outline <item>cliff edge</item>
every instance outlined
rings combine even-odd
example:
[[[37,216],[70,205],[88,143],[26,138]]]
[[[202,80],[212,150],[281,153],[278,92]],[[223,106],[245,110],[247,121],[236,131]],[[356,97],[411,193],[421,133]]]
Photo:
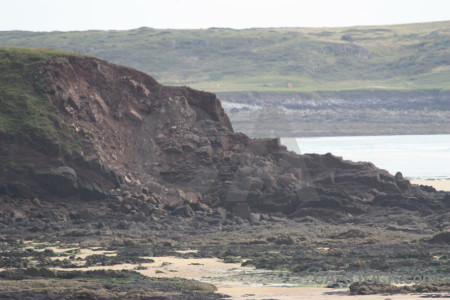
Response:
[[[74,55],[47,50],[35,50],[16,48],[0,48],[1,79],[0,94],[0,200],[2,224],[26,223],[43,216],[51,221],[60,222],[80,217],[87,209],[89,217],[113,215],[132,218],[157,220],[171,216],[216,218],[220,222],[235,218],[252,222],[282,218],[314,218],[327,222],[377,222],[388,217],[393,210],[400,210],[425,218],[441,229],[445,229],[449,224],[439,221],[448,217],[450,209],[450,195],[427,187],[414,186],[399,173],[394,176],[370,163],[345,161],[331,154],[321,155],[300,155],[287,151],[278,139],[251,139],[244,134],[235,132],[217,97],[213,94],[194,90],[187,87],[172,87],[160,85],[151,77],[133,69],[112,64],[96,58]]]

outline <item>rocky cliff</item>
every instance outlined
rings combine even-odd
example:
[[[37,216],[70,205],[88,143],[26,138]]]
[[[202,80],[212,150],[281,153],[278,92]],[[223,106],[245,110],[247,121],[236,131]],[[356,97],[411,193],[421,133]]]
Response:
[[[2,208],[0,219],[4,226],[36,218],[61,221],[99,216],[130,216],[135,218],[156,220],[173,215],[189,218],[197,215],[223,222],[231,217],[253,222],[287,217],[294,218],[312,217],[328,222],[366,222],[370,216],[387,217],[394,210],[409,211],[421,217],[434,216],[429,221],[443,229],[450,224],[438,220],[447,220],[450,209],[450,195],[430,188],[412,185],[398,173],[394,176],[370,163],[356,163],[331,155],[300,155],[287,151],[278,139],[252,139],[241,133],[235,132],[217,97],[213,94],[184,87],[164,87],[144,73],[94,58],[60,54],[33,65],[23,80],[38,77],[43,82],[33,90],[51,100],[49,119],[56,130],[53,134],[30,134],[23,132],[12,134],[2,126],[0,149],[0,204]],[[4,104],[10,101],[5,90],[1,90]]]

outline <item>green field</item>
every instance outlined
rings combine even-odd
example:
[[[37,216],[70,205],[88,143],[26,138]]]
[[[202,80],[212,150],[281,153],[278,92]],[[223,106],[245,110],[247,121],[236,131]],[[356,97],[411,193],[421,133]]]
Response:
[[[133,67],[151,75],[164,84],[177,85],[187,85],[200,89],[216,92],[245,91],[285,91],[302,92],[365,89],[412,90],[435,89],[449,90],[450,68],[450,21],[389,26],[336,28],[277,28],[237,30],[220,28],[197,30],[167,30],[146,28],[124,31],[44,32],[30,32],[18,31],[0,32],[0,45],[40,48],[54,48],[72,52],[92,55],[117,63]]]

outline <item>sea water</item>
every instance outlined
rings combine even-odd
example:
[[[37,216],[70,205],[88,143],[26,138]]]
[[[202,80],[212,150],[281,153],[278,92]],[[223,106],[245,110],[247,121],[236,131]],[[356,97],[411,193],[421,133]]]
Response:
[[[395,136],[354,136],[332,137],[292,138],[282,138],[281,141],[289,150],[302,154],[309,153],[316,153],[320,154],[331,153],[344,159],[355,161],[368,161],[374,163],[377,167],[387,170],[394,175],[398,170],[402,172],[404,176],[413,179],[450,179],[450,135],[397,135]]]

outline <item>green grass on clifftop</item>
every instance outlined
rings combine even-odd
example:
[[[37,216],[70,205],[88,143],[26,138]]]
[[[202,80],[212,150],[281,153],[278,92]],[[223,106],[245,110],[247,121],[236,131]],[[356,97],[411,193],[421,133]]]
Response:
[[[401,25],[334,28],[274,28],[235,30],[224,28],[216,28],[196,30],[169,30],[146,28],[123,31],[45,32],[28,32],[20,31],[0,32],[0,45],[43,48],[55,48],[67,51],[92,55],[120,64],[136,68],[149,74],[164,84],[184,85],[215,92],[248,91],[275,92],[286,91],[299,92],[376,89],[399,90],[449,89],[450,67],[450,21]]]
[[[7,47],[0,47],[0,133],[9,136],[25,135],[35,137],[48,137],[55,136],[57,132],[55,125],[56,117],[54,108],[50,100],[43,90],[46,80],[39,72],[39,66],[46,63],[49,59],[55,56],[61,56],[61,58],[69,54],[60,51],[40,49],[31,49]]]
[[[42,49],[33,49],[10,47],[0,47],[0,137],[24,139],[31,141],[45,141],[44,146],[41,142],[40,148],[55,146],[66,153],[72,153],[86,150],[79,135],[59,118],[50,98],[46,95],[44,90],[48,80],[40,71],[40,66],[44,65],[52,58],[57,57],[56,63],[67,63],[67,57],[80,55],[67,53],[58,50]]]

